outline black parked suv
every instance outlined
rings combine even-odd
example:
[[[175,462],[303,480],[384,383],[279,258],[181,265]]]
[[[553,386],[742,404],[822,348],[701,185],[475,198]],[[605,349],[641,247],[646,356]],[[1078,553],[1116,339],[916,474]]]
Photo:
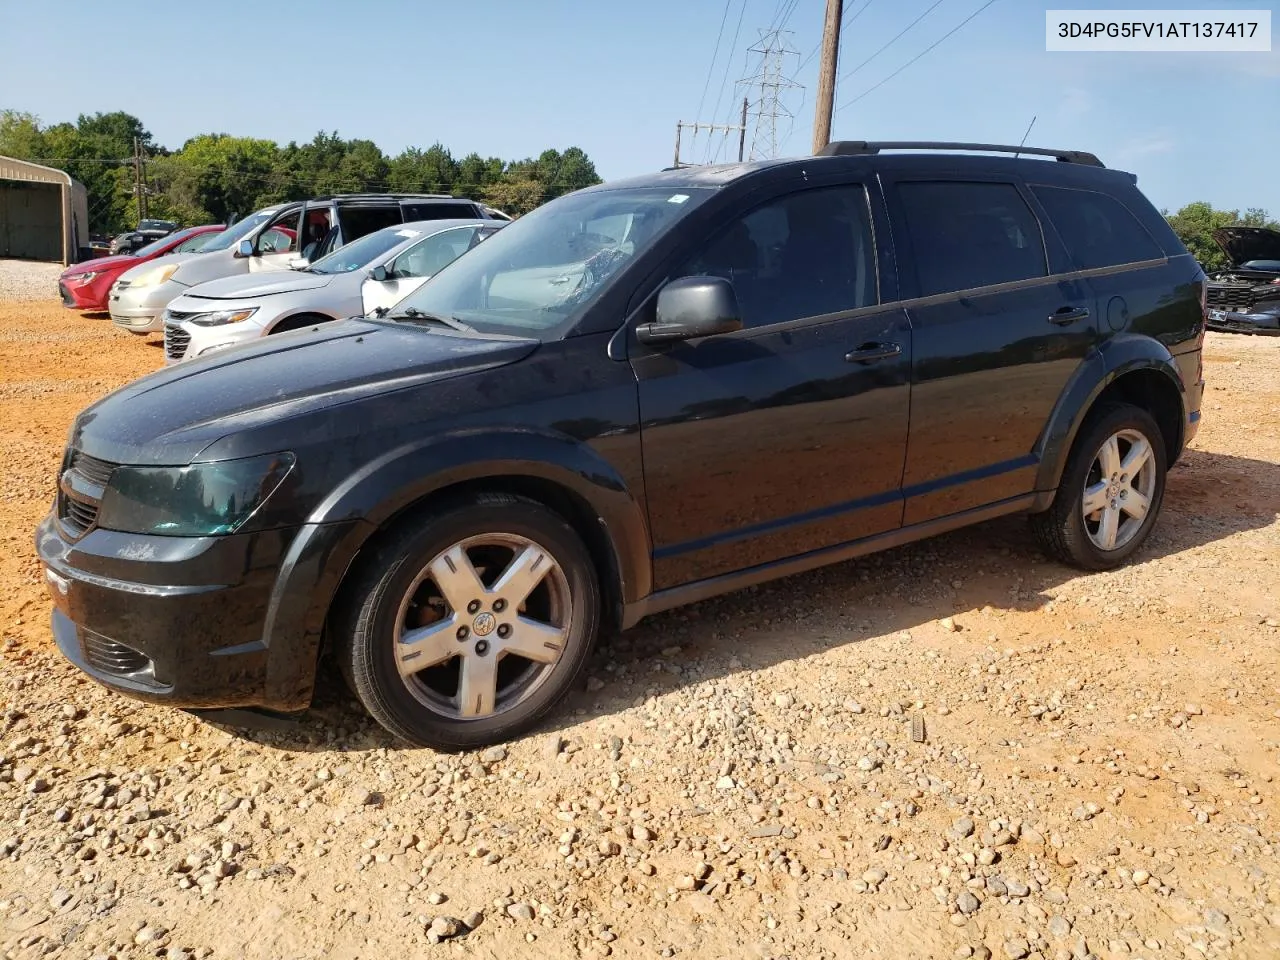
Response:
[[[807,159],[670,171],[575,192],[533,211],[450,265],[380,320],[354,319],[266,339],[144,377],[90,406],[73,424],[54,509],[36,534],[54,601],[53,630],[63,654],[103,684],[143,699],[191,708],[251,706],[288,711],[307,707],[324,644],[371,715],[404,740],[449,749],[487,744],[529,728],[572,687],[599,631],[626,628],[653,612],[1011,513],[1026,513],[1051,556],[1091,571],[1113,567],[1132,555],[1149,535],[1162,503],[1166,473],[1199,426],[1205,275],[1128,174],[1107,169],[1089,154],[982,145],[838,143]]]

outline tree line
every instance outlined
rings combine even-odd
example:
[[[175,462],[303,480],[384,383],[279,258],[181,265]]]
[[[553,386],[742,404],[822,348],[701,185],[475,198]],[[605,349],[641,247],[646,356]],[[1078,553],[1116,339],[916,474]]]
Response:
[[[76,121],[46,125],[31,113],[0,109],[0,154],[64,170],[87,187],[91,232],[112,234],[134,228],[140,216],[134,161],[135,137],[144,157],[146,216],[190,225],[221,222],[279,202],[329,194],[360,192],[440,193],[477,199],[517,216],[550,199],[600,182],[593,163],[580,148],[548,149],[535,157],[512,161],[470,153],[458,159],[440,142],[423,149],[413,146],[389,157],[371,140],[341,138],[337,132],[319,132],[309,143],[280,145],[270,140],[213,133],[194,136],[173,152],[158,144],[139,118],[122,111],[79,115]]]

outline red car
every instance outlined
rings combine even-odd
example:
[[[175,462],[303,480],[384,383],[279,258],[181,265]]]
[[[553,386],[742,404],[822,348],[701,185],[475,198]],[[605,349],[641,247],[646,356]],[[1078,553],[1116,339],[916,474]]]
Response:
[[[113,283],[125,271],[142,263],[167,254],[192,251],[207,240],[210,234],[222,232],[225,228],[221,223],[181,229],[139,249],[133,254],[102,257],[80,262],[69,267],[59,276],[58,289],[63,305],[68,308],[85,311],[106,311],[108,294]]]

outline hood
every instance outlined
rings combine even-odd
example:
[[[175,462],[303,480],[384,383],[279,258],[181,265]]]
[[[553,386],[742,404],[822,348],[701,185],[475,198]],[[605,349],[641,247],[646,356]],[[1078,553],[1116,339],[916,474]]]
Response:
[[[1280,231],[1262,227],[1240,227],[1219,228],[1213,232],[1212,236],[1215,242],[1223,251],[1234,266],[1253,260],[1280,260]]]
[[[266,451],[247,451],[253,440],[245,434],[257,428],[278,428],[281,422],[341,405],[520,360],[538,348],[538,340],[459,334],[356,319],[325,324],[310,333],[266,338],[157,371],[111,393],[81,413],[73,424],[71,444],[90,455],[114,463],[184,465],[222,438],[237,434],[235,457]],[[307,428],[291,435],[300,442]]]
[[[330,283],[334,276],[288,270],[265,273],[237,275],[208,281],[191,288],[184,296],[214,299],[252,299],[271,295],[321,289]]]
[[[139,275],[154,268],[159,268],[169,264],[182,263],[199,255],[195,253],[185,252],[164,255],[147,260],[139,260],[135,257],[131,258],[136,261],[136,265],[129,268],[121,275],[120,279],[131,281]]]
[[[62,272],[61,277],[66,277],[88,272],[102,272],[114,269],[125,269],[140,262],[136,256],[130,255],[115,255],[96,258],[71,265]]]

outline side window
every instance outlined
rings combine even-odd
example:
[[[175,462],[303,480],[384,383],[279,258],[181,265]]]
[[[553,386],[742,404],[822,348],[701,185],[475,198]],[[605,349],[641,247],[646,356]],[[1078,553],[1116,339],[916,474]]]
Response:
[[[864,187],[852,185],[808,190],[771,201],[723,228],[673,276],[721,276],[733,282],[745,327],[757,327],[873,305],[879,303],[874,248],[866,193]]]
[[[897,193],[907,228],[921,297],[1047,275],[1045,250],[1038,222],[1014,185],[1005,183],[931,181],[898,183]]]
[[[343,243],[348,243],[382,228],[403,222],[399,206],[352,206],[339,207],[338,215],[340,223]]]
[[[447,230],[426,238],[397,257],[389,275],[396,278],[432,276],[468,250],[476,233],[476,227]]]
[[[1082,269],[1088,269],[1163,258],[1164,254],[1158,244],[1130,211],[1114,198],[1094,191],[1045,186],[1033,186],[1032,191],[1045,209],[1076,264]]]
[[[406,222],[418,220],[457,219],[474,219],[481,216],[473,204],[465,202],[438,202],[406,203],[404,206]]]
[[[211,235],[210,233],[202,233],[191,237],[181,243],[172,251],[176,253],[183,252],[189,252],[196,249],[209,240]]]
[[[298,231],[300,211],[296,210],[280,215],[260,236],[257,243],[257,249],[260,254],[283,253],[296,251],[298,247]]]

